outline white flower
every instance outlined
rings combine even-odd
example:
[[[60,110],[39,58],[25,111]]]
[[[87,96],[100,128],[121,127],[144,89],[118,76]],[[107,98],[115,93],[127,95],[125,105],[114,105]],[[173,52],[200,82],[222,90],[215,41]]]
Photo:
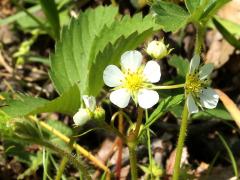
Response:
[[[81,126],[85,124],[86,122],[90,120],[93,115],[94,112],[96,108],[96,101],[95,97],[91,96],[83,95],[83,98],[82,96],[85,106],[85,108],[79,108],[78,112],[73,116],[73,120],[76,125]]]
[[[150,42],[147,47],[146,50],[147,54],[156,59],[161,59],[166,56],[171,52],[171,48],[169,51],[168,49],[168,45],[166,45],[165,46],[164,41],[163,39],[159,41],[157,41],[155,40]]]
[[[213,70],[213,65],[211,64],[206,64],[199,68],[200,62],[200,57],[196,54],[192,59],[190,63],[190,67],[189,72],[186,79],[185,87],[187,98],[187,105],[189,113],[197,113],[199,110],[198,106],[203,109],[203,107],[205,108],[212,109],[216,107],[219,100],[219,96],[218,95],[212,88],[208,87],[208,84],[207,79]]]
[[[147,62],[146,66],[141,66],[143,58],[141,53],[135,50],[133,51],[128,51],[124,53],[121,57],[121,71],[116,65],[110,65],[106,67],[103,73],[103,79],[106,85],[115,89],[110,95],[110,101],[114,104],[121,108],[125,108],[129,103],[131,96],[135,103],[141,105],[139,106],[145,109],[150,108],[156,104],[159,100],[159,96],[157,92],[149,89],[153,85],[151,84],[159,81],[161,76],[160,67],[158,63],[154,61]]]

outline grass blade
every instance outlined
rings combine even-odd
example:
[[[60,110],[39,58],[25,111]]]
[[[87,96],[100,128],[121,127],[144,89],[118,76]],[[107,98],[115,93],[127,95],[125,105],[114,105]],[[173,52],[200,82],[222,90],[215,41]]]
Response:
[[[222,143],[226,149],[232,164],[233,170],[236,178],[237,176],[238,178],[238,172],[237,163],[230,148],[227,143],[223,137],[220,133],[217,133],[218,136]]]
[[[57,7],[54,0],[39,0],[44,13],[48,20],[50,24],[51,25],[56,39],[58,39],[60,30],[60,23],[59,16],[58,12]]]

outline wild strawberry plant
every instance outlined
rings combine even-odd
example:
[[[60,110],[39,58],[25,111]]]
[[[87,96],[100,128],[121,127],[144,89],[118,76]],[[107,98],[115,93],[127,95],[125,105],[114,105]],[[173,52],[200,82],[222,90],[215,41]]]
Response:
[[[50,25],[55,27],[51,33],[56,40],[55,52],[51,53],[49,76],[59,96],[55,99],[51,100],[15,93],[13,98],[3,94],[5,105],[1,109],[1,132],[4,138],[9,138],[30,143],[37,143],[53,151],[63,159],[57,169],[56,179],[61,179],[66,163],[70,160],[86,179],[92,179],[81,159],[72,155],[71,151],[75,149],[78,155],[86,157],[106,173],[105,179],[109,179],[114,176],[107,166],[97,159],[88,151],[76,143],[79,131],[87,122],[91,120],[96,122],[97,127],[115,133],[128,148],[130,153],[131,179],[138,179],[136,148],[143,141],[147,141],[149,153],[149,167],[140,166],[142,170],[150,174],[151,178],[162,175],[162,173],[152,159],[151,149],[150,126],[166,113],[178,107],[181,120],[173,177],[174,180],[179,179],[181,158],[188,122],[198,112],[216,108],[219,100],[218,94],[211,88],[210,74],[213,70],[213,65],[201,63],[201,52],[203,45],[203,35],[209,22],[214,16],[217,10],[229,1],[227,0],[186,0],[184,6],[164,1],[150,1],[151,12],[144,17],[139,13],[131,17],[127,15],[123,16],[118,13],[118,8],[111,6],[101,6],[81,12],[76,19],[72,18],[67,26],[62,27],[61,32],[58,39],[59,21],[57,17],[50,18]],[[153,34],[161,30],[168,32],[175,32],[185,28],[190,22],[196,29],[195,49],[190,61],[175,55],[172,46],[165,44],[164,39],[152,40]],[[36,115],[45,112],[51,113],[56,112],[70,116],[73,120],[73,128],[68,127],[59,122],[54,125],[52,121],[46,122],[38,120]],[[160,82],[162,74],[159,61],[167,56],[169,65],[175,67],[177,71],[177,78],[171,80],[170,84],[163,81]],[[119,109],[109,117],[101,105],[105,101]],[[120,125],[124,119],[129,125],[128,130],[120,130],[114,126],[114,121],[118,118]],[[124,111],[130,106],[136,107],[137,120],[132,119],[132,115]],[[224,28],[218,24],[217,19],[213,20],[220,30]],[[55,142],[54,137],[60,138],[62,142]],[[52,15],[45,8],[47,17]],[[138,48],[144,43],[144,48]],[[112,123],[108,123],[110,119]]]

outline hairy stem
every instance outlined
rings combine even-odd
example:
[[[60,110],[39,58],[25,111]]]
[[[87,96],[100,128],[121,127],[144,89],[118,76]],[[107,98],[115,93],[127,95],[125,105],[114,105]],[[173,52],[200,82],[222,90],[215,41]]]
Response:
[[[138,136],[141,127],[143,116],[143,110],[142,108],[138,108],[138,115],[135,129],[129,133],[127,144],[128,146],[130,159],[131,173],[131,180],[137,180],[138,175],[137,168],[137,157],[136,152]]]
[[[121,173],[122,157],[122,153],[123,143],[121,139],[121,138],[118,137],[118,156],[116,166],[116,177],[117,179],[121,179]],[[119,132],[122,133],[123,133],[123,113],[119,113],[118,126]]]
[[[128,146],[130,159],[130,163],[131,175],[131,180],[137,180],[138,175],[137,168],[137,161],[136,148],[136,144],[133,144]]]
[[[147,128],[147,138],[148,152],[149,163],[150,169],[150,179],[153,179],[153,175],[152,171],[153,167],[152,154],[151,145],[151,141],[150,128]],[[148,122],[148,111],[146,110],[145,112],[146,122]]]
[[[65,155],[62,159],[59,167],[57,173],[55,180],[60,180],[64,172],[65,166],[67,165],[68,159]],[[70,138],[70,142],[69,143],[68,142],[69,146],[71,152],[73,148],[73,144],[76,138],[73,136]]]
[[[57,171],[57,174],[55,180],[60,180],[62,176],[62,175],[64,172],[65,167],[68,161],[68,159],[65,155],[61,161],[60,165]]]
[[[180,169],[182,153],[183,148],[186,135],[188,120],[188,112],[187,103],[185,102],[184,108],[182,114],[182,118],[180,130],[178,139],[177,148],[176,156],[175,160],[173,176],[173,180],[178,180],[180,175]]]
[[[204,38],[204,31],[205,29],[203,25],[199,23],[196,23],[196,31],[197,31],[196,35],[195,48],[194,53],[196,54],[200,54],[201,52],[201,50]]]

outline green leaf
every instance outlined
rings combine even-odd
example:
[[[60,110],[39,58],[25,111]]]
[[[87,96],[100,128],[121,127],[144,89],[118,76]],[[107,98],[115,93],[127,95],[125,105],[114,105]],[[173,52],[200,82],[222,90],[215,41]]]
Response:
[[[76,85],[75,85],[68,90],[57,98],[51,101],[46,100],[41,98],[37,98],[22,94],[18,95],[16,99],[10,99],[5,102],[8,105],[2,107],[1,110],[5,113],[12,118],[16,117],[23,116],[45,112],[57,112],[69,115],[73,115],[78,109],[80,107],[81,101],[81,97],[78,86]],[[72,100],[70,99],[74,99],[74,101]]]
[[[222,105],[218,105],[216,108],[212,109],[207,109],[203,111],[201,111],[197,113],[192,116],[192,119],[207,119],[216,118],[224,120],[232,120],[232,118],[230,114],[225,109]]]
[[[24,143],[18,140],[18,141],[15,139],[6,138],[8,139],[4,139],[3,142],[5,153],[6,156],[13,156],[17,158],[17,160],[28,165],[29,166],[31,166],[32,162],[33,159],[37,157],[37,155],[33,153],[29,152],[28,152],[25,150],[27,145],[30,145],[25,143]]]
[[[39,107],[43,105],[49,101],[46,100],[41,98],[37,98],[26,95],[20,94],[15,98],[17,99],[10,99],[5,102],[8,105],[1,108],[2,112],[3,111],[9,116],[13,118],[14,117],[22,116],[26,115],[35,110]]]
[[[51,58],[51,67],[50,76],[58,92],[61,94],[68,89],[74,84],[80,82],[80,92],[83,94],[89,94],[89,91],[94,91],[94,94],[98,94],[100,90],[92,90],[89,86],[90,84],[99,83],[95,80],[90,82],[89,78],[94,72],[98,77],[102,77],[102,74],[96,74],[96,71],[102,72],[106,65],[114,60],[104,58],[116,58],[115,62],[119,60],[120,58],[121,51],[126,50],[127,48],[123,49],[120,51],[114,47],[120,43],[124,44],[131,40],[128,38],[137,32],[137,33],[141,35],[153,28],[155,24],[151,20],[150,16],[143,18],[139,14],[131,18],[127,16],[117,18],[117,8],[111,7],[99,7],[95,9],[89,9],[79,15],[79,19],[72,21],[69,26],[63,28],[61,40],[56,44],[56,52]],[[127,46],[129,50],[135,48],[138,44],[134,43],[135,39],[131,38],[132,43]],[[140,43],[139,39],[143,42],[144,38],[142,37],[137,39],[137,42]],[[145,33],[145,39],[149,34],[151,33]],[[122,38],[122,40],[118,39]]]
[[[175,67],[177,71],[177,74],[182,77],[183,77],[184,79],[187,74],[189,70],[189,62],[188,60],[181,57],[182,56],[173,55],[169,61],[168,62],[169,65]]]
[[[171,96],[170,96],[166,98],[161,100],[158,106],[155,110],[150,116],[147,123],[145,124],[144,128],[150,127],[151,123],[152,124],[160,117],[165,113],[174,107],[180,104],[184,99],[184,95],[182,93],[181,95]]]
[[[70,89],[65,92],[57,98],[51,101],[49,101],[41,106],[38,107],[30,113],[33,114],[45,112],[57,112],[69,115],[73,115],[79,108],[81,104],[81,96],[78,85],[75,84],[74,86],[70,87]]]
[[[31,164],[28,166],[30,167],[25,170],[24,171],[24,172],[18,175],[17,179],[28,179],[27,177],[31,176],[31,175],[35,174],[39,167],[42,165],[43,161],[42,158],[43,160],[43,156],[42,152],[38,151],[37,153],[31,156],[30,157]],[[28,152],[27,152],[25,153],[30,153]]]
[[[173,3],[161,1],[159,1],[152,5],[152,7],[153,11],[157,14],[156,17],[156,22],[163,26],[164,31],[176,31],[182,27],[188,22],[189,14],[181,7]]]
[[[55,35],[55,38],[58,39],[60,30],[60,23],[57,7],[54,0],[39,0],[44,13],[48,20],[52,28]]]
[[[185,3],[188,10],[192,15],[200,4],[202,2],[200,1],[202,0],[185,0]]]
[[[232,118],[231,116],[221,104],[219,104],[216,108],[212,109],[205,109],[204,111],[200,111],[197,113],[192,115],[191,118],[191,119],[195,120],[196,119],[202,120],[206,120],[214,118],[217,118],[221,120],[232,120]],[[182,113],[183,109],[183,106],[179,105],[177,106],[176,106],[171,109],[171,113],[177,118],[181,118]]]
[[[240,41],[227,29],[231,29],[231,27],[227,26],[229,27],[224,26],[217,18],[213,18],[213,22],[215,26],[218,30],[229,43],[235,47],[239,49],[240,49]],[[239,27],[240,29],[240,26]]]

